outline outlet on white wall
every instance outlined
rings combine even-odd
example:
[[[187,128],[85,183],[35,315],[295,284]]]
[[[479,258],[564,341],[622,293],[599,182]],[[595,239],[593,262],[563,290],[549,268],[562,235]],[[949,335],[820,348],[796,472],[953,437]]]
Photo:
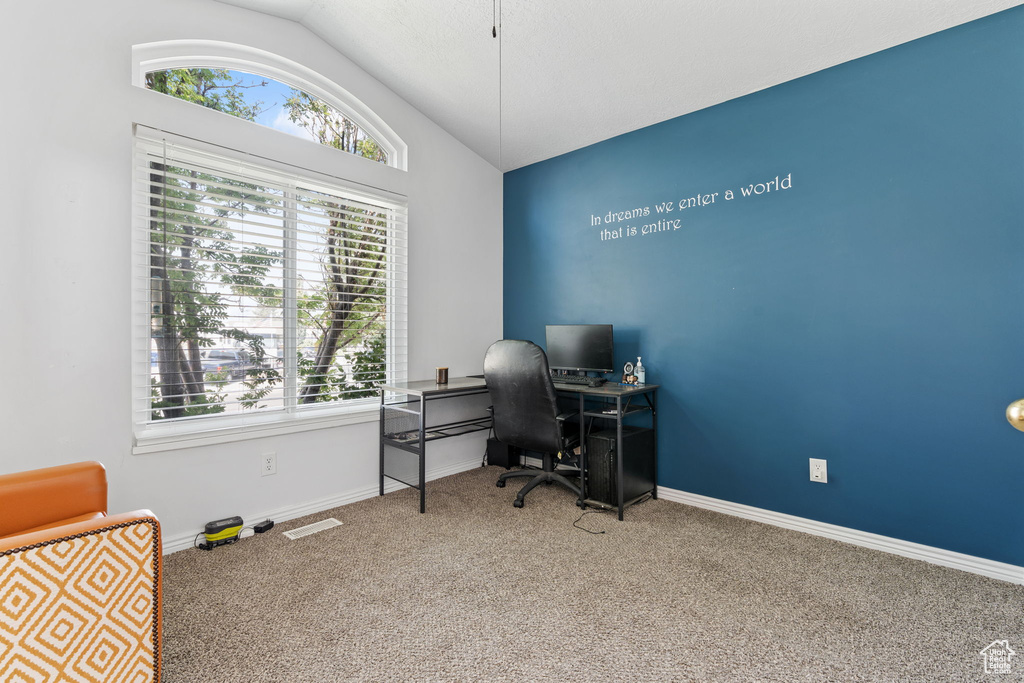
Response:
[[[276,452],[269,452],[271,453],[266,453],[261,456],[261,476],[267,476],[277,474],[277,469]]]
[[[816,459],[812,458],[809,459],[810,467],[810,480],[816,482],[823,483],[827,483],[827,461],[823,459]]]

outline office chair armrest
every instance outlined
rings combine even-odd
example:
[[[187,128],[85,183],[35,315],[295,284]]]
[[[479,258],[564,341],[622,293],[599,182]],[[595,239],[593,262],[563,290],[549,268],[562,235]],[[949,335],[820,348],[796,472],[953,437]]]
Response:
[[[577,411],[572,411],[568,412],[562,413],[556,416],[556,420],[564,423],[568,419],[578,414]]]

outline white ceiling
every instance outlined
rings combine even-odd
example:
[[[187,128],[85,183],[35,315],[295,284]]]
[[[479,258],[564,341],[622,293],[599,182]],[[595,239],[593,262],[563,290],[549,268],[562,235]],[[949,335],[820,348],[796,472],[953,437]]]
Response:
[[[705,0],[219,0],[301,23],[502,171],[539,161],[627,132],[759,90],[1021,4],[1019,0]],[[500,13],[499,40],[490,36],[495,5]]]

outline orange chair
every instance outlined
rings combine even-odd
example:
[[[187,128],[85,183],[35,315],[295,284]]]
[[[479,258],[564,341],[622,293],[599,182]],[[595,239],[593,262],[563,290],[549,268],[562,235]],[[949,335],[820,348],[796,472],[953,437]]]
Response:
[[[86,462],[0,476],[0,681],[35,681],[158,682],[160,677],[161,583],[162,559],[159,521],[148,509],[107,516],[107,486],[104,468],[99,462]]]

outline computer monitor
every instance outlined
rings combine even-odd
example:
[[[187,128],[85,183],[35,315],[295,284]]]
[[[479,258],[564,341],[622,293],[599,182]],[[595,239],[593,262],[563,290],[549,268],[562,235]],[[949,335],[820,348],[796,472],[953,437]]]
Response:
[[[554,370],[589,371],[606,373],[614,371],[613,342],[613,327],[609,324],[577,324],[573,325],[546,325],[546,352],[550,368]]]

